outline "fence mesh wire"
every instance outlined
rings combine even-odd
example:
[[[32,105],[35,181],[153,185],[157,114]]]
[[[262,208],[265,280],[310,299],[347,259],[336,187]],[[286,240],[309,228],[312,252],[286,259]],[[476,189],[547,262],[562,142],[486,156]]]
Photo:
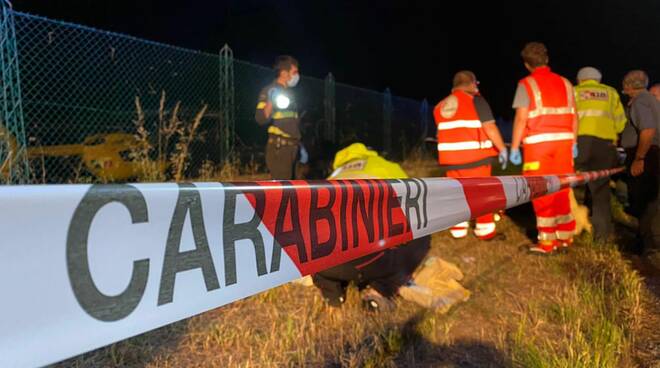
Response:
[[[132,159],[129,153],[136,129],[136,97],[144,114],[145,129],[154,146],[162,133],[162,118],[171,115],[178,103],[177,118],[189,123],[203,106],[207,108],[191,143],[185,176],[194,180],[206,162],[218,165],[231,156],[243,163],[252,160],[262,164],[267,131],[255,123],[254,114],[259,90],[275,77],[271,68],[232,59],[233,83],[226,83],[227,75],[221,75],[222,62],[220,54],[200,52],[14,11],[23,109],[32,182],[55,183],[107,180],[126,181],[140,179],[135,177],[98,178],[100,170],[109,170]],[[386,153],[391,158],[402,159],[421,139],[428,123],[428,108],[424,110],[422,102],[338,83],[330,76],[324,80],[304,76],[296,90],[301,109],[304,140],[313,155],[325,148],[334,150],[349,142],[360,141]],[[236,144],[227,144],[226,132],[236,132],[230,140]],[[158,145],[166,154],[177,147]],[[233,109],[231,115],[223,114],[221,109]],[[232,93],[232,99],[222,99],[224,93]],[[225,106],[227,101],[232,101],[234,106]],[[226,121],[229,115],[235,121]]]

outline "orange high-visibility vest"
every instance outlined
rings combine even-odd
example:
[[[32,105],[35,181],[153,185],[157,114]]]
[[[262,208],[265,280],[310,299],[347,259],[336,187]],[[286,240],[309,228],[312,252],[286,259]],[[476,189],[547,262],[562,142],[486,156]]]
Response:
[[[527,125],[523,141],[524,144],[531,144],[554,141],[575,139],[573,125],[575,110],[572,85],[568,80],[553,72],[547,66],[537,68],[527,77],[519,81],[525,87],[530,100]]]
[[[438,161],[440,165],[460,165],[474,162],[497,155],[497,151],[493,148],[493,144],[484,131],[473,101],[473,96],[459,90],[454,90],[450,95],[438,103],[434,109],[434,116],[437,128],[437,137]]]

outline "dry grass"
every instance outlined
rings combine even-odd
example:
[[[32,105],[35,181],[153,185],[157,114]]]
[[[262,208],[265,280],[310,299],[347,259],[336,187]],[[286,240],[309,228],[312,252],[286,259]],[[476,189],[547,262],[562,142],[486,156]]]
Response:
[[[189,123],[179,118],[181,106],[179,101],[169,110],[167,109],[165,92],[162,92],[159,104],[158,119],[158,127],[155,138],[151,136],[149,132],[145,127],[145,116],[139,97],[134,98],[137,118],[134,122],[136,129],[135,137],[138,144],[134,148],[131,155],[138,168],[140,175],[139,179],[143,182],[161,182],[169,180],[177,182],[186,180],[199,181],[223,181],[247,179],[267,179],[267,175],[261,172],[259,165],[254,159],[246,163],[242,163],[236,158],[231,158],[218,165],[208,159],[203,162],[196,176],[186,177],[190,162],[190,146],[196,139],[200,139],[197,134],[202,119],[207,110],[207,105],[203,106]],[[155,155],[156,159],[152,159]]]
[[[351,289],[343,309],[332,309],[324,306],[316,289],[289,284],[160,329],[63,362],[61,366],[236,367],[486,367],[490,366],[575,367],[608,367],[631,366],[632,343],[641,318],[643,305],[640,278],[612,245],[594,244],[582,237],[572,253],[548,258],[530,256],[520,250],[521,245],[529,243],[523,229],[507,216],[497,225],[508,239],[485,243],[473,239],[453,240],[446,232],[433,235],[431,255],[439,256],[459,266],[466,276],[462,282],[472,293],[471,299],[445,314],[424,309],[401,300],[395,313],[369,314],[360,308],[358,291]],[[204,177],[210,180],[241,174],[234,165],[218,169],[209,164]],[[432,166],[420,158],[412,167]]]
[[[191,144],[196,138],[196,132],[207,109],[208,105],[203,105],[192,120],[188,122],[182,121],[179,116],[181,105],[178,101],[169,113],[166,108],[166,95],[163,90],[159,103],[157,136],[155,141],[145,126],[146,122],[143,108],[139,97],[135,96],[135,105],[137,118],[134,122],[136,129],[135,137],[137,144],[132,148],[131,157],[136,166],[140,181],[145,182],[161,182],[167,180],[166,170],[169,170],[170,176],[176,183],[185,179],[184,175],[189,164],[190,154],[189,149]]]
[[[561,260],[559,266],[574,281],[557,290],[549,301],[539,306],[533,306],[535,313],[528,313],[521,318],[517,332],[513,337],[513,361],[520,367],[611,367],[629,366],[632,364],[631,349],[635,331],[639,329],[642,313],[642,281],[612,244],[592,244],[584,238],[572,259]],[[535,330],[529,327],[541,321],[548,324],[547,328]]]
[[[221,164],[216,166],[213,162],[207,160],[203,162],[198,175],[192,181],[211,182],[234,181],[247,180],[266,180],[270,179],[269,175],[260,170],[260,166],[253,158],[246,164],[241,163],[236,157],[225,161]]]
[[[174,181],[179,182],[184,179],[184,170],[187,168],[189,156],[189,147],[195,136],[195,133],[208,106],[204,105],[194,118],[191,124],[183,124],[179,131],[179,138],[175,145],[175,149],[170,158],[171,165]]]
[[[430,157],[429,153],[423,150],[421,146],[412,150],[407,156],[407,158],[401,165],[405,172],[411,177],[427,177],[439,175],[439,169],[436,161]]]
[[[0,184],[10,184],[12,176],[16,174],[14,171],[16,165],[14,162],[17,145],[16,139],[5,125],[3,121],[0,121],[0,154],[3,156],[0,156]]]
[[[134,122],[136,129],[135,137],[137,145],[131,148],[131,159],[140,176],[140,180],[144,182],[153,182],[164,181],[165,178],[164,173],[161,169],[162,158],[159,146],[159,154],[157,160],[152,160],[151,155],[154,148],[149,132],[145,126],[145,114],[139,97],[135,96],[136,119]],[[164,93],[161,97],[161,103],[159,113],[159,121],[162,121],[164,98]],[[162,128],[159,123],[159,136]]]

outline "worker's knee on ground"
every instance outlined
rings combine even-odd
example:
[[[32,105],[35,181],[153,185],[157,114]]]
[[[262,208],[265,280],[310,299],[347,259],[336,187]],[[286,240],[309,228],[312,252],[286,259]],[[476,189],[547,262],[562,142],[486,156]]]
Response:
[[[311,276],[314,284],[320,291],[325,302],[330,306],[337,307],[341,306],[346,301],[346,282],[341,280],[334,279],[327,277],[321,273],[318,273]]]
[[[414,239],[407,243],[396,248],[395,256],[397,256],[401,263],[398,267],[402,270],[409,276],[416,270],[430,251],[431,241],[431,236],[425,236],[425,237]]]

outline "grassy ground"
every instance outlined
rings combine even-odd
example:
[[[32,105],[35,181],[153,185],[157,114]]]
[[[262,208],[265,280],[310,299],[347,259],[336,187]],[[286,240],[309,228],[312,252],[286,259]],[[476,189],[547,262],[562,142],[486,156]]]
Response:
[[[444,314],[426,310],[404,301],[399,301],[396,312],[384,314],[368,314],[361,309],[357,292],[352,290],[344,307],[338,310],[325,307],[316,289],[289,284],[195,317],[63,362],[61,366],[137,366],[160,367],[216,366],[229,367],[278,367],[299,366],[322,367],[491,367],[508,366],[531,367],[623,367],[660,365],[660,356],[655,356],[644,347],[656,340],[660,310],[653,309],[657,302],[633,267],[612,244],[593,244],[585,237],[580,237],[570,253],[546,258],[527,255],[523,250],[530,241],[524,229],[534,220],[528,205],[512,211],[497,225],[506,238],[484,243],[472,238],[454,240],[445,232],[433,236],[432,253],[458,265],[466,276],[461,283],[472,292],[471,299]],[[411,174],[422,176],[433,166],[433,162],[417,162],[406,165]]]

